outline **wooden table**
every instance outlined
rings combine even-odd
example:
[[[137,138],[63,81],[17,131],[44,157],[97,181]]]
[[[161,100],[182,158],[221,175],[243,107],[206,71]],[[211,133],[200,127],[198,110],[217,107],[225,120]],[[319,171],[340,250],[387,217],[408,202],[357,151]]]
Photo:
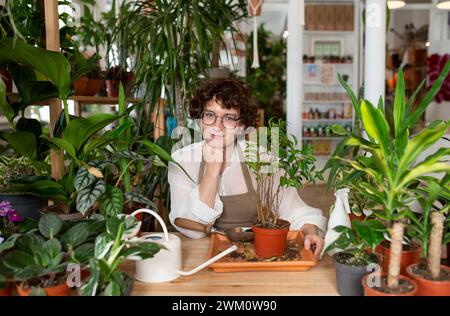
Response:
[[[264,271],[217,273],[208,268],[189,276],[181,276],[177,279],[167,283],[146,283],[135,281],[132,295],[160,295],[167,296],[171,295],[192,296],[224,295],[235,296],[248,296],[253,295],[257,296],[278,295],[337,295],[336,288],[335,273],[330,256],[325,256],[319,263],[308,271]],[[178,233],[182,241],[183,263],[183,270],[188,271],[205,261],[209,245],[209,238],[189,239]],[[133,275],[134,271],[134,262],[130,261],[123,264],[123,270]]]

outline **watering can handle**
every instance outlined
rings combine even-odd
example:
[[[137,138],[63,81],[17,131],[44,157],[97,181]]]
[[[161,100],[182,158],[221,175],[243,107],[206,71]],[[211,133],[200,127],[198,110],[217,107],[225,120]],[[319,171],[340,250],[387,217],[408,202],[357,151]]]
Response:
[[[169,241],[169,236],[167,228],[165,223],[164,222],[164,221],[156,212],[149,209],[142,208],[135,211],[130,215],[133,216],[134,216],[140,213],[147,213],[154,216],[158,221],[163,229],[164,234],[166,242],[167,241]]]

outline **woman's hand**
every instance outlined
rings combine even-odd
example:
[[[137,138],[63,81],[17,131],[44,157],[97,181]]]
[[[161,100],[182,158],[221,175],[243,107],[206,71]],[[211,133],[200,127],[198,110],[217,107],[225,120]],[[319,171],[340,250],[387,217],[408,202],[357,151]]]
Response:
[[[304,238],[304,246],[306,250],[312,249],[316,258],[319,258],[321,253],[324,246],[324,240],[318,234],[318,230],[317,226],[310,224],[305,224],[302,228],[305,237]]]
[[[224,149],[212,146],[207,143],[203,147],[203,156],[205,163],[205,172],[206,174],[214,177],[219,176],[222,171],[224,164]]]

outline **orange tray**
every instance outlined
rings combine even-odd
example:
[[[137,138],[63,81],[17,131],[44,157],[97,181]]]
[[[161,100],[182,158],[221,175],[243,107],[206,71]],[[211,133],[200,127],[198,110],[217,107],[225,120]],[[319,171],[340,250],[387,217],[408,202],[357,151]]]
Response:
[[[304,236],[301,231],[288,231],[287,240],[296,240],[298,244],[299,252],[301,260],[293,261],[275,261],[265,262],[243,261],[235,262],[237,261],[229,261],[229,255],[211,264],[209,267],[216,272],[231,272],[254,271],[304,271],[308,270],[313,266],[317,264],[317,260],[312,251],[310,250],[305,250],[303,246],[304,244],[303,240]],[[219,234],[212,234],[207,259],[209,259],[216,255],[221,250],[225,250],[233,244],[226,236]]]

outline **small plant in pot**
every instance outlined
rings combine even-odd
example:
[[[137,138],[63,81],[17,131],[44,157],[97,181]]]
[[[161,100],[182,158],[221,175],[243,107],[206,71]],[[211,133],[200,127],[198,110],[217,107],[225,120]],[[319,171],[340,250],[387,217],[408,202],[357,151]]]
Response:
[[[378,269],[378,259],[374,252],[375,248],[384,238],[385,226],[377,220],[367,220],[365,221],[353,220],[352,225],[353,229],[345,226],[338,226],[333,229],[341,235],[325,249],[325,253],[336,249],[342,250],[333,255],[333,263],[336,271],[337,289],[339,294],[343,296],[362,296],[364,293],[361,283],[362,277]]]
[[[14,244],[1,258],[1,264],[12,276],[17,283],[18,294],[22,296],[37,295],[64,296],[72,294],[67,281],[69,280],[67,270],[69,263],[78,264],[81,268],[85,266],[88,260],[94,253],[93,237],[98,234],[98,231],[104,224],[96,221],[89,222],[85,221],[65,223],[55,214],[50,213],[42,216],[38,223],[38,229],[33,229],[18,236]]]
[[[134,258],[138,257],[142,259],[152,258],[162,247],[160,244],[151,242],[132,243],[125,237],[136,230],[137,223],[134,217],[122,215],[107,218],[106,226],[106,230],[95,239],[95,255],[89,259],[89,269],[90,275],[87,281],[80,290],[80,294],[84,296],[127,296],[131,294],[134,279],[126,273],[119,270],[119,265],[124,262],[127,258],[133,257]]]
[[[252,227],[255,237],[255,249],[257,256],[264,258],[283,255],[285,251],[286,237],[290,227],[290,223],[280,218],[278,212],[285,187],[292,187],[299,189],[305,181],[313,182],[317,179],[322,179],[322,174],[315,170],[314,159],[311,146],[303,146],[300,150],[297,146],[297,139],[293,136],[289,137],[286,130],[286,122],[280,119],[270,119],[267,128],[259,129],[257,133],[252,133],[245,152],[246,156],[246,163],[251,171],[255,174],[257,186],[256,190],[257,196],[257,216]]]
[[[438,197],[442,187],[431,179],[427,186],[429,190],[427,190],[425,194],[419,198],[422,210],[422,214],[420,217],[412,212],[408,215],[412,222],[413,237],[414,236],[421,240],[422,248],[421,257],[426,260],[413,264],[407,267],[407,274],[418,283],[418,287],[417,295],[424,296],[450,296],[450,268],[441,264],[441,253],[443,241],[450,236],[444,236],[445,226],[449,221],[445,216],[448,212],[450,205],[447,205],[441,209],[434,207],[433,203]]]

